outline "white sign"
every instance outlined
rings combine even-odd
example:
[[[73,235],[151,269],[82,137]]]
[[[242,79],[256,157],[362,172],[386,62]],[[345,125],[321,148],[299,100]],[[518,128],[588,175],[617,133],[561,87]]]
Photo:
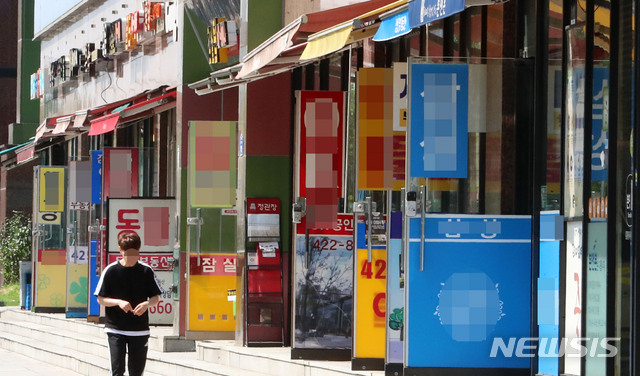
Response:
[[[121,232],[131,231],[137,233],[141,240],[141,253],[163,253],[172,252],[176,236],[176,206],[175,199],[149,199],[138,198],[134,199],[109,199],[108,232],[108,251],[114,253],[119,253],[118,236]]]
[[[568,345],[573,338],[582,338],[581,326],[583,306],[582,301],[583,297],[582,290],[582,265],[583,259],[582,254],[583,250],[582,243],[582,222],[567,222],[566,265],[566,285],[565,308],[565,331],[566,345],[564,361],[566,374],[580,375],[580,367],[581,359],[578,355],[578,350],[572,348]]]

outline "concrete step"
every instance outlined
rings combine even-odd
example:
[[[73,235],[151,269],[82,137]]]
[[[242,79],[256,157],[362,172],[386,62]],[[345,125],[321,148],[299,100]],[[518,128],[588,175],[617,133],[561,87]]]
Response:
[[[351,362],[314,361],[291,359],[291,347],[238,347],[234,341],[225,340],[207,341],[195,341],[190,352],[166,352],[167,339],[174,338],[173,327],[152,327],[146,371],[146,375],[181,376],[219,375],[224,376],[347,376],[351,375],[366,376],[384,376],[384,371],[351,371]],[[1,307],[0,312],[0,347],[38,359],[42,359],[82,374],[91,375],[107,375],[109,370],[108,351],[104,326],[87,322],[83,319],[68,319],[62,314],[47,314],[22,311],[15,307]]]
[[[206,361],[229,365],[233,367],[240,368],[250,371],[261,371],[270,375],[303,376],[346,376],[350,375],[365,376],[383,376],[385,371],[357,371],[351,370],[351,361],[315,361],[291,359],[291,347],[236,347],[233,341],[197,341],[196,346],[200,358]]]
[[[34,313],[29,311],[14,309],[5,309],[0,311],[0,322],[12,323],[17,326],[28,330],[30,327],[50,331],[51,335],[46,338],[59,340],[61,339],[69,340],[78,339],[84,339],[91,342],[98,342],[103,343],[106,347],[106,336],[104,333],[104,325],[87,322],[86,319],[67,318],[62,314],[54,314]],[[161,352],[166,351],[165,346],[166,338],[173,338],[173,329],[170,327],[153,327],[151,336],[149,342],[149,349]],[[86,351],[85,347],[79,344],[77,348],[81,351]],[[192,350],[190,351],[195,351],[195,344]],[[76,347],[74,344],[69,346]],[[55,342],[59,345],[59,341]]]
[[[86,375],[109,375],[109,361],[105,334],[100,338],[93,336],[79,334],[40,324],[28,323],[0,318],[0,348],[18,353]],[[200,360],[196,352],[186,353],[165,353],[149,349],[145,375],[158,376],[202,376],[206,375],[217,376],[264,376],[265,373],[253,372],[228,366]],[[79,337],[74,341],[74,335]]]

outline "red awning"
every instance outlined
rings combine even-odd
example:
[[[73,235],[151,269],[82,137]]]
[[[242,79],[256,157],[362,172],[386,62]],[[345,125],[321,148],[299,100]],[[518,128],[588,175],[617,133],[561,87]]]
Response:
[[[120,118],[120,113],[110,114],[100,117],[91,121],[90,130],[88,134],[89,136],[93,136],[102,134],[107,133],[113,131],[116,127]]]

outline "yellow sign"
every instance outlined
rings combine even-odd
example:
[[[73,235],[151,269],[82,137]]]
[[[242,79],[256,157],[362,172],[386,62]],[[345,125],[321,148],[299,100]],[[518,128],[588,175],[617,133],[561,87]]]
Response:
[[[209,62],[210,64],[225,63],[228,61],[228,48],[224,47],[223,40],[226,40],[222,34],[220,25],[224,24],[226,20],[225,18],[214,18],[212,22],[211,26],[207,28],[208,38],[208,48]]]
[[[354,354],[355,358],[385,358],[386,300],[387,256],[387,249],[372,249],[372,261],[368,262],[368,249],[357,249],[355,277],[354,281],[356,292],[355,313]]]
[[[66,306],[66,279],[67,275],[66,258],[66,250],[62,249],[48,249],[44,250],[40,249],[38,255],[36,266],[37,277],[35,293],[36,294],[35,303],[35,307],[47,307],[62,308]]]
[[[63,212],[65,205],[65,167],[39,167],[39,212]]]
[[[225,332],[229,333],[229,338],[233,338],[235,334],[235,323],[234,302],[228,300],[228,291],[236,288],[236,254],[210,253],[204,253],[200,256],[191,255],[190,259],[189,276],[188,307],[188,331]]]

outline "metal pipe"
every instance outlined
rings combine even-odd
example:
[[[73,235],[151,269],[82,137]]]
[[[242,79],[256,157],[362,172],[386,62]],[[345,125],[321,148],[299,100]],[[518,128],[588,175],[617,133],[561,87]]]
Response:
[[[367,216],[368,226],[364,227],[366,228],[366,233],[368,245],[368,262],[371,263],[372,261],[372,228],[373,224],[372,211],[372,200],[370,196],[366,198],[367,212]]]

